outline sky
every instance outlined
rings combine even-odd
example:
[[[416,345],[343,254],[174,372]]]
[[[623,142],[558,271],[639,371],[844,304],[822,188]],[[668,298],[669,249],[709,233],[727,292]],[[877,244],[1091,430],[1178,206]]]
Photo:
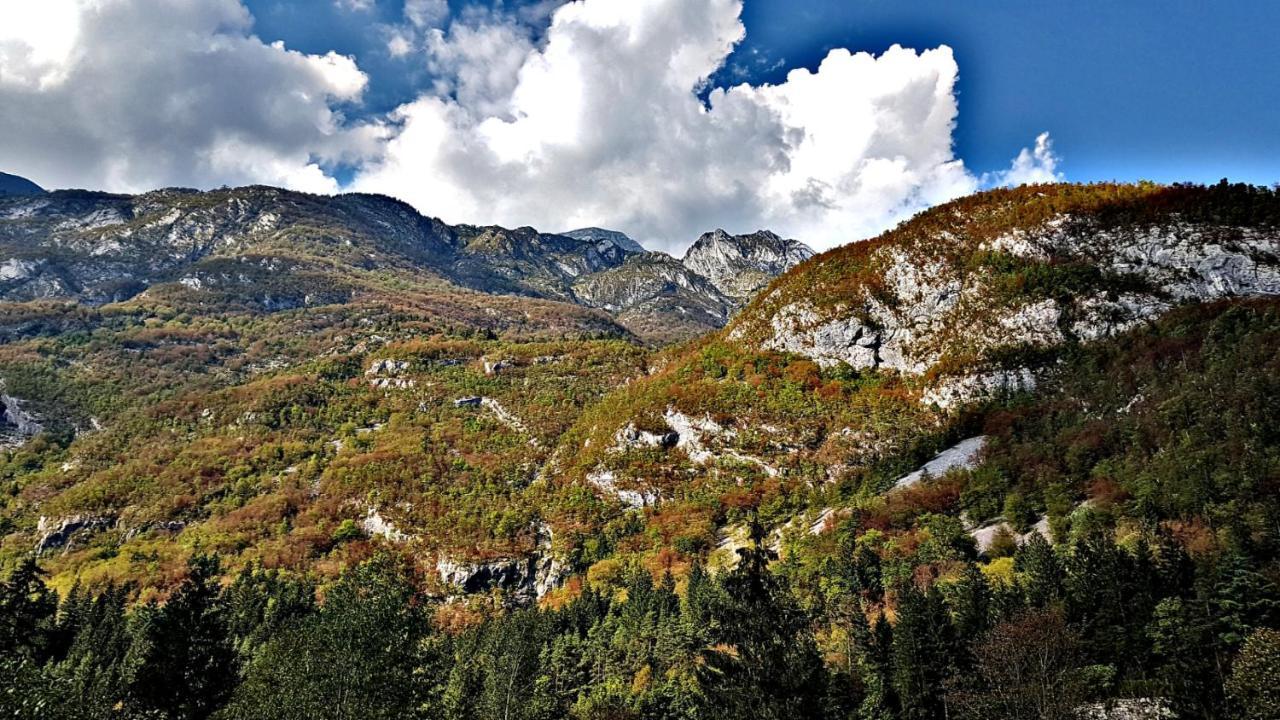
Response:
[[[914,0],[4,0],[0,0],[0,168],[53,188],[76,186],[132,193],[165,186],[277,185],[317,193],[357,191],[390,194],[449,222],[533,226],[550,232],[591,225],[621,229],[652,248],[679,252],[702,232],[719,226],[737,233],[765,227],[823,249],[873,235],[925,208],[981,189],[1029,182],[1115,180],[1280,182],[1280,55],[1273,49],[1280,4],[1269,0],[1080,0],[1073,2]]]

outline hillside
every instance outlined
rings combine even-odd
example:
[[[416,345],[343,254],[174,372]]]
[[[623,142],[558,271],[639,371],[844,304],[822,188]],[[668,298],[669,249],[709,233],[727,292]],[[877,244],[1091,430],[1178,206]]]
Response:
[[[521,682],[529,717],[729,717],[763,708],[761,717],[1035,717],[1000,706],[1004,667],[1052,654],[1057,718],[1118,699],[1196,717],[1228,717],[1226,679],[1248,636],[1280,624],[1280,363],[1280,192],[1255,187],[1040,185],[983,193],[934,208],[879,237],[802,260],[803,246],[769,235],[706,234],[684,260],[631,250],[620,239],[441,225],[384,198],[295,196],[264,188],[203,194],[171,191],[136,198],[53,192],[53,205],[8,205],[4,252],[35,265],[0,306],[0,374],[6,449],[0,453],[0,564],[12,568],[34,553],[55,589],[127,587],[128,604],[177,597],[223,578],[222,602],[247,624],[228,634],[245,650],[234,710],[246,717],[285,678],[312,677],[290,659],[326,653],[333,623],[368,623],[351,637],[377,639],[383,623],[440,654],[388,660],[380,640],[356,651],[428,678],[416,701],[464,718],[474,696],[498,702],[497,682]],[[296,627],[256,609],[266,596],[296,599]],[[727,324],[724,329],[658,350],[637,341]],[[768,274],[798,262],[736,311]]]

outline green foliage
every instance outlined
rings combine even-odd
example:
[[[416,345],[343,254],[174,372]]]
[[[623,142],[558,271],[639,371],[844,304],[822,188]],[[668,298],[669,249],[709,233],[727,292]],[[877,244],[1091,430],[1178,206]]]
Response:
[[[1184,307],[1117,340],[1055,349],[1008,347],[988,357],[996,363],[1057,362],[1035,392],[946,416],[919,403],[919,381],[747,347],[753,326],[660,352],[594,333],[589,319],[556,307],[435,290],[432,280],[364,268],[334,286],[343,304],[265,311],[216,296],[204,307],[177,288],[95,310],[43,304],[0,309],[0,377],[49,422],[50,432],[0,454],[0,564],[12,570],[0,589],[0,714],[6,717],[343,718],[843,718],[1070,717],[1082,702],[1159,697],[1187,718],[1265,717],[1280,607],[1280,414],[1280,303],[1259,298]],[[992,302],[1132,289],[1134,279],[1101,272],[1077,259],[1030,261],[981,249],[983,241],[1069,213],[1102,228],[1169,220],[1275,227],[1276,194],[1241,188],[1098,187],[1002,190],[927,213],[881,240],[841,249],[785,279],[755,307],[804,296],[833,307],[878,282],[871,250],[892,242],[913,253],[956,253],[945,261],[989,279]],[[520,592],[436,602],[444,594],[435,559],[466,563],[528,559],[534,551],[568,576],[536,606],[515,607]],[[893,481],[957,440],[986,435],[978,466],[887,492]],[[297,228],[276,248],[347,253],[339,224]],[[972,527],[1000,520],[1016,528],[979,556]],[[65,538],[41,533],[39,518],[81,519]],[[924,242],[965,216],[954,248]],[[616,489],[659,501],[633,508],[601,478],[607,470]],[[473,228],[477,249],[512,238]],[[289,257],[289,273],[307,275],[315,258]],[[251,282],[274,291],[273,278],[258,271]],[[1053,542],[1028,529],[1046,521]],[[41,566],[27,557],[40,541]]]
[[[150,604],[139,609],[134,628],[134,638],[125,661],[130,669],[127,697],[128,705],[142,713],[152,712],[183,720],[203,720],[211,716],[230,696],[236,681],[235,657],[227,630],[225,604],[217,583],[219,568],[217,558],[197,555],[191,560],[189,577],[164,605]]]
[[[1280,675],[1280,631],[1269,629],[1258,629],[1246,640],[1241,653],[1235,662],[1226,687],[1235,708],[1239,711],[1241,720],[1275,720],[1280,717],[1280,688],[1275,681]]]
[[[219,716],[226,719],[279,718],[411,718],[422,683],[430,681],[416,672],[425,659],[423,643],[428,627],[420,599],[395,564],[383,556],[353,569],[326,593],[325,603],[318,612],[303,612],[282,623],[253,654],[229,707]]]

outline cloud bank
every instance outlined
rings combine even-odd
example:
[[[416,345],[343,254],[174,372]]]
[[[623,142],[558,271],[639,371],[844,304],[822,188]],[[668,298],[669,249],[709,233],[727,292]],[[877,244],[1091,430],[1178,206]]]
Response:
[[[923,208],[989,185],[1048,181],[1060,177],[1047,133],[1003,171],[977,176],[953,153],[958,67],[949,47],[918,51],[894,47],[879,56],[833,49],[815,71],[796,69],[781,84],[708,89],[708,82],[744,37],[741,0],[554,0],[511,13],[465,12],[451,18],[444,0],[407,1],[402,25],[389,29],[388,53],[423,65],[435,80],[426,91],[387,116],[350,121],[341,110],[359,104],[368,79],[348,56],[301,54],[252,36],[252,19],[238,0],[43,0],[35,10],[0,4],[0,158],[47,185],[137,190],[172,184],[204,186],[260,182],[319,192],[341,189],[329,169],[340,162],[358,168],[346,189],[387,193],[451,222],[533,225],[549,231],[587,225],[616,227],[655,247],[678,250],[711,227],[742,231],[765,227],[824,248],[872,235]]]
[[[0,156],[8,168],[39,178],[44,186],[105,188],[120,191],[141,191],[169,185],[214,186],[224,184],[267,183],[316,192],[336,192],[339,184],[320,168],[323,161],[337,162],[376,151],[376,127],[349,127],[337,106],[359,101],[368,79],[351,58],[335,54],[307,55],[250,36],[252,17],[238,0],[41,0],[0,3]]]

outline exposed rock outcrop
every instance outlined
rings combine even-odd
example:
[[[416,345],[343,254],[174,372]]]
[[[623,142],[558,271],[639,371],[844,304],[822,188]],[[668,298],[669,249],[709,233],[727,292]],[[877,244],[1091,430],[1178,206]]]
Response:
[[[1115,228],[1095,219],[1063,214],[1031,230],[1018,230],[982,244],[976,256],[1013,269],[998,272],[954,260],[967,250],[955,234],[938,233],[934,246],[907,248],[889,242],[873,248],[861,263],[881,280],[849,285],[850,291],[835,304],[778,286],[757,305],[762,311],[733,325],[730,339],[759,341],[766,348],[803,355],[827,367],[843,363],[857,369],[887,370],[917,376],[938,367],[945,357],[965,359],[970,371],[938,373],[922,400],[946,408],[1006,391],[1026,389],[1035,385],[1034,367],[991,362],[997,354],[1051,349],[1073,341],[1089,341],[1111,336],[1162,315],[1176,303],[1256,294],[1280,294],[1280,230],[1187,223],[1177,219]],[[1035,292],[1010,292],[1005,288],[1018,271],[1031,278],[1052,278],[1062,289],[1049,298]],[[1078,268],[1076,276],[1056,268]]]
[[[938,478],[955,469],[968,469],[974,467],[978,457],[985,445],[987,439],[982,436],[965,439],[940,453],[917,470],[896,480],[893,487],[899,489],[910,487],[916,484],[926,477]]]
[[[1041,517],[1033,527],[1025,533],[1021,533],[1006,521],[1000,519],[977,528],[972,528],[967,532],[975,541],[978,551],[982,553],[988,552],[992,547],[996,538],[1002,534],[1007,534],[1012,537],[1016,544],[1023,545],[1030,541],[1034,535],[1039,534],[1047,541],[1054,542],[1047,517]]]
[[[41,517],[38,523],[37,532],[40,536],[35,547],[36,555],[42,555],[54,550],[68,550],[74,547],[77,541],[87,538],[97,533],[114,528],[118,520],[113,516],[100,516],[76,515],[63,518],[55,518]]]
[[[440,580],[449,590],[469,594],[486,593],[498,590],[503,592],[508,602],[519,605],[530,603],[542,597],[563,583],[570,570],[556,556],[552,549],[553,532],[550,527],[538,522],[533,529],[537,538],[537,549],[523,555],[484,562],[464,562],[445,556],[438,558],[436,568]]]
[[[564,580],[565,571],[560,561],[537,552],[520,558],[506,559],[483,563],[465,563],[443,558],[436,563],[437,572],[443,584],[464,594],[475,594],[501,590],[507,593],[510,599],[519,604],[525,604],[542,597],[560,584]]]
[[[795,240],[784,239],[765,229],[748,235],[733,236],[720,228],[701,236],[688,250],[682,261],[686,268],[706,278],[722,293],[740,303],[748,299],[775,277],[813,256],[814,252],[807,246]]]
[[[0,425],[8,425],[20,439],[33,437],[44,431],[45,427],[35,416],[24,409],[24,401],[20,399],[4,393],[5,386],[3,380],[0,380]]]

